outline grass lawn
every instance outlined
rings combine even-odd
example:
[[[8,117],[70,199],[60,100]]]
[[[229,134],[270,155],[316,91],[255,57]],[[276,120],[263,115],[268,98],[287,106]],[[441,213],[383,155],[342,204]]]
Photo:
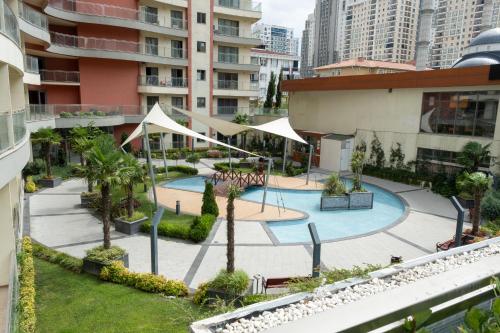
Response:
[[[98,332],[102,333],[113,332],[188,332],[188,326],[192,322],[210,315],[187,299],[168,299],[159,295],[142,292],[128,287],[101,281],[89,274],[76,274],[68,271],[54,264],[35,258],[36,282],[36,300],[37,332],[50,333],[65,332]]]

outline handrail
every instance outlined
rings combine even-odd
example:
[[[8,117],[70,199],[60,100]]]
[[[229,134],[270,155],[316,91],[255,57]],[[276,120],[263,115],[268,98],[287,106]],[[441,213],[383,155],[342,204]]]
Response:
[[[228,53],[224,53],[219,51],[219,52],[215,61],[218,63],[227,64],[253,65],[259,65],[258,58],[247,56],[239,56],[238,54]]]
[[[46,15],[38,11],[27,5],[23,2],[19,2],[19,11],[20,15],[24,20],[33,25],[43,30],[48,31],[48,20]]]
[[[0,15],[0,32],[12,40],[16,45],[20,46],[20,35],[19,28],[16,15],[15,15],[13,10],[9,6],[5,0],[0,1],[0,14],[3,13],[3,15]]]
[[[147,86],[170,87],[177,87],[184,88],[188,86],[188,82],[187,78],[179,78],[173,77],[169,78],[165,77],[161,77],[156,75],[140,75],[138,78],[138,84],[143,86]]]
[[[259,87],[258,82],[251,82],[253,81],[247,82],[240,82],[237,80],[228,80],[214,79],[214,85],[216,89],[238,90],[251,91],[255,91],[259,90]]]
[[[104,105],[82,104],[29,104],[28,108],[30,112],[27,118],[31,121],[43,119],[57,118],[96,117],[118,116],[125,115],[142,115],[142,110],[141,106],[129,105]]]
[[[27,133],[26,128],[26,113],[24,109],[0,113],[0,153],[8,150],[13,148],[22,141]]]
[[[79,83],[80,81],[80,72],[78,71],[51,70],[47,70],[43,69],[45,70],[40,70],[40,77],[41,81],[48,82],[58,82]]]
[[[238,9],[257,12],[262,12],[262,8],[261,3],[255,3],[251,0],[218,0],[215,5],[222,7]]]

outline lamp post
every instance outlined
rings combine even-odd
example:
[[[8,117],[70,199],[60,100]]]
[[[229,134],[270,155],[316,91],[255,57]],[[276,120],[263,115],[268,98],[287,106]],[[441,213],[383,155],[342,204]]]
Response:
[[[265,208],[265,204],[266,200],[267,192],[268,185],[270,173],[271,172],[272,158],[268,158],[268,167],[267,174],[265,180],[265,184],[262,203],[261,210],[261,212],[264,212]]]
[[[284,147],[283,159],[282,174],[283,175],[285,174],[286,162],[287,148],[288,142],[288,138],[285,138]]]
[[[316,227],[314,223],[310,223],[309,222],[308,227],[311,237],[313,244],[313,256],[312,273],[312,278],[319,277],[320,273],[321,263],[321,241],[317,232],[317,231]]]
[[[166,148],[165,144],[164,133],[160,133],[160,141],[162,152],[164,165],[165,169],[166,176],[168,179],[168,168],[166,154]]]
[[[310,184],[309,183],[310,172],[311,164],[312,159],[313,145],[311,145],[310,144],[309,149],[308,165],[307,172],[306,185]]]
[[[465,214],[465,210],[455,196],[452,196],[450,200],[457,211],[457,221],[455,239],[455,247],[457,247],[461,246],[461,241],[463,229],[464,218]]]

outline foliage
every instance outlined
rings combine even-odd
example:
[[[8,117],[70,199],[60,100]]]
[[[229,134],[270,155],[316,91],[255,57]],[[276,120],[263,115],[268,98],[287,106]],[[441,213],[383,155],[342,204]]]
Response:
[[[351,160],[351,169],[354,174],[353,182],[353,186],[351,190],[351,192],[360,192],[364,191],[363,187],[362,186],[362,176],[364,164],[365,153],[360,150],[357,150],[353,152]]]
[[[238,124],[243,124],[241,125],[249,124],[249,118],[248,114],[241,113],[237,113],[234,118],[232,122]]]
[[[394,181],[412,185],[419,185],[423,181],[428,181],[428,179],[423,175],[419,173],[408,170],[408,168],[402,169],[395,169],[386,167],[382,168],[379,168],[373,165],[368,164],[363,166],[363,174]]]
[[[132,153],[132,146],[130,142],[129,142],[123,146],[123,149],[128,153]],[[126,132],[123,132],[121,133],[120,144],[122,144],[127,140],[129,136]]]
[[[337,196],[344,195],[347,191],[345,184],[342,182],[338,174],[336,173],[332,173],[327,179],[324,184],[323,195],[326,196]]]
[[[122,262],[117,261],[108,266],[105,267],[101,270],[100,277],[103,280],[125,285],[144,291],[154,293],[159,293],[168,296],[186,296],[188,293],[188,289],[184,282],[175,280],[168,279],[161,275],[155,275],[151,273],[140,273],[132,272],[125,268]]]
[[[200,160],[199,155],[196,153],[192,153],[186,157],[186,162],[188,163],[192,163],[194,168],[196,167],[196,162],[197,164]]]
[[[396,148],[392,147],[391,148],[390,157],[389,162],[390,160],[390,166],[394,168],[402,169],[406,166],[404,164],[405,154],[403,153],[401,144],[398,141],[396,144]]]
[[[210,214],[216,217],[220,216],[219,215],[219,211],[215,196],[213,184],[209,181],[205,181],[205,189],[203,195],[202,201],[201,214]]]
[[[193,303],[198,305],[202,305],[205,303],[207,295],[207,292],[209,288],[208,283],[201,283],[195,291],[195,292],[193,296]]]
[[[234,226],[234,199],[240,195],[240,188],[233,184],[230,184],[228,190],[228,195],[226,211],[227,229],[227,260],[226,271],[230,274],[235,272],[234,264],[234,233],[235,235]]]
[[[360,151],[364,153],[366,153],[367,147],[366,142],[363,140],[362,139],[358,145],[356,145],[355,149],[356,151]]]
[[[31,240],[28,236],[22,239],[22,245],[20,253],[18,254],[19,276],[19,292],[18,311],[19,321],[18,325],[20,333],[30,333],[35,332],[36,326],[35,299],[36,292],[35,287],[35,273],[33,257],[33,252]]]
[[[198,174],[198,170],[195,168],[193,168],[188,166],[184,166],[180,165],[182,166],[168,166],[168,171],[171,172],[179,172],[183,173],[187,175],[196,175]]]
[[[273,102],[276,92],[276,76],[272,70],[271,72],[270,79],[267,90],[266,99],[264,103],[264,108],[272,108],[273,104]]]
[[[38,131],[31,134],[31,139],[33,144],[40,144],[42,153],[44,157],[45,163],[46,178],[52,179],[51,158],[51,148],[60,144],[62,140],[62,138],[59,133],[55,132],[52,128],[40,128]]]
[[[26,180],[28,176],[32,176],[40,174],[44,169],[44,161],[40,159],[35,159],[32,161],[28,162],[24,168],[23,167],[22,173],[23,179]]]
[[[226,270],[221,270],[214,279],[208,282],[208,288],[214,290],[224,292],[233,295],[240,295],[244,293],[248,287],[249,277],[246,272],[240,270],[236,270],[231,273]]]
[[[303,173],[307,171],[303,168],[294,167],[292,162],[288,162],[285,168],[285,175],[288,177],[294,177]]]
[[[189,225],[177,224],[170,224],[162,222],[158,226],[158,235],[166,237],[182,239],[187,240],[190,238],[190,234],[191,228]],[[141,231],[145,233],[149,233],[151,229],[151,222],[147,222],[141,225]]]
[[[380,141],[377,136],[374,132],[374,137],[371,143],[371,147],[370,158],[372,164],[379,168],[380,168],[384,167],[385,163],[385,154]]]
[[[432,186],[432,192],[436,193],[446,197],[450,197],[459,194],[459,189],[457,188],[457,184],[456,180],[457,174],[449,175],[443,172],[440,172],[436,174],[431,178]]]
[[[191,240],[197,243],[204,241],[208,236],[216,219],[214,215],[209,214],[205,214],[200,217],[195,217],[192,224],[190,228],[189,237]]]
[[[134,222],[139,220],[145,217],[145,214],[141,212],[137,211],[133,211],[135,212],[130,216],[127,216],[121,217],[122,220],[126,222]]]
[[[276,108],[280,108],[282,103],[282,95],[281,86],[283,78],[283,73],[281,69],[278,79],[278,81],[276,91],[276,101],[275,106]]]
[[[144,175],[142,167],[138,161],[133,155],[129,154],[125,154],[123,157],[122,166],[121,164],[122,171],[126,171],[123,178],[122,183],[124,189],[126,194],[126,201],[127,217],[132,218],[134,211],[134,192],[133,190],[134,184],[141,182],[143,179]]]
[[[488,178],[485,174],[481,172],[477,172],[471,173],[465,172],[463,178],[456,182],[459,189],[466,191],[473,194],[474,200],[474,207],[480,207],[481,200],[484,195],[489,188],[490,182]],[[480,209],[474,209],[472,218],[472,222],[473,226],[472,233],[473,235],[477,235],[479,231],[480,221]]]
[[[73,257],[67,254],[60,252],[37,243],[33,243],[33,255],[39,258],[55,264],[57,264],[66,269],[72,271],[76,273],[80,273],[82,268],[83,262],[81,259]]]
[[[483,146],[480,143],[472,141],[465,144],[460,153],[458,154],[457,159],[458,163],[464,166],[465,170],[471,173],[478,171],[479,166],[483,163],[486,163],[490,158],[490,149],[491,143]]]
[[[27,193],[32,193],[36,192],[37,188],[32,176],[28,176],[25,183],[24,187],[24,191]]]
[[[481,203],[481,216],[490,221],[494,221],[500,219],[500,191],[498,190],[496,191],[489,191],[483,199]]]
[[[86,254],[85,259],[101,263],[107,265],[111,264],[113,261],[121,259],[125,254],[125,250],[117,246],[112,246],[107,249],[102,246],[98,246],[93,248],[86,250]]]
[[[423,311],[422,311],[411,316],[407,318],[406,317],[403,324],[403,328],[406,332],[415,333],[429,333],[431,332],[424,328],[421,328],[430,317],[432,315],[432,311],[428,309]]]
[[[243,299],[243,305],[246,306],[258,303],[272,300],[278,297],[276,295],[260,294],[254,294],[252,295],[245,295]]]

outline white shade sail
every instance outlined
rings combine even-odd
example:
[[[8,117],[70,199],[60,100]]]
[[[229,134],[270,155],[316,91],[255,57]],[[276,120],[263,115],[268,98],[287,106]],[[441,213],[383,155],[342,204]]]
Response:
[[[304,140],[294,131],[289,122],[289,117],[284,117],[261,125],[255,126],[247,126],[250,128],[261,131],[273,134],[293,140],[305,144],[309,144]]]
[[[138,126],[122,144],[122,147],[131,141],[144,135],[143,128],[143,124],[145,123],[148,130],[148,134],[159,133],[170,133],[188,136],[222,146],[249,154],[255,156],[261,156],[256,154],[255,154],[208,137],[193,131],[179,124],[164,113],[157,102]]]

